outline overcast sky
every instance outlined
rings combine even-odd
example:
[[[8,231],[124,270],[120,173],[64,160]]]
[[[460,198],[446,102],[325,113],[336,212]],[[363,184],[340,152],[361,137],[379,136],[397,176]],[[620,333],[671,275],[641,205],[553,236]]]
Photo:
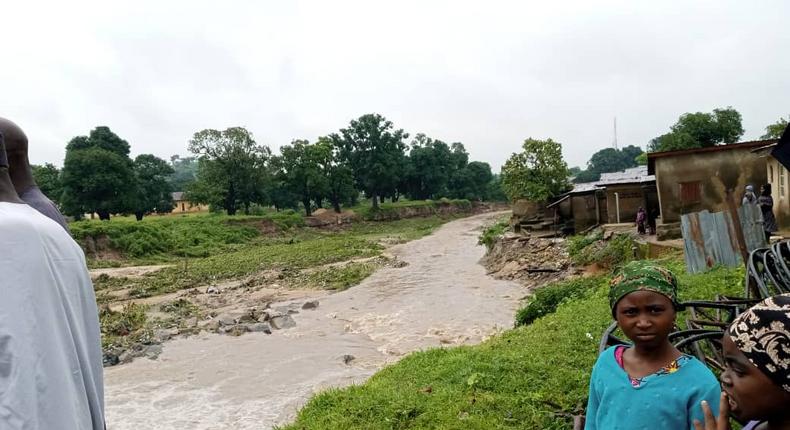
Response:
[[[205,128],[247,127],[260,143],[276,148],[296,138],[313,140],[347,125],[350,119],[372,112],[380,113],[413,135],[420,132],[447,142],[462,141],[473,159],[489,162],[497,170],[526,137],[551,138],[561,142],[568,165],[584,165],[592,153],[613,143],[613,118],[617,116],[618,144],[643,146],[655,136],[665,133],[681,113],[733,106],[743,115],[744,140],[760,138],[765,126],[790,113],[789,1],[485,1],[472,2],[450,1],[138,1],[130,2],[13,2],[4,5],[0,37],[4,55],[0,75],[0,114],[22,125],[31,142],[30,162],[62,165],[65,144],[75,135],[84,135],[97,125],[106,125],[132,145],[132,155],[150,152],[166,159],[173,154],[187,155],[186,145],[193,133]]]

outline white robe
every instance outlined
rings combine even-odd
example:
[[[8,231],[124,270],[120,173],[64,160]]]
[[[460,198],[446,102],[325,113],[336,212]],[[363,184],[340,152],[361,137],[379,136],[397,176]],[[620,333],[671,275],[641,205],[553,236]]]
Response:
[[[103,374],[99,324],[94,292],[82,250],[62,227],[27,205],[0,202],[0,429],[48,430],[52,429],[67,430],[104,429]]]

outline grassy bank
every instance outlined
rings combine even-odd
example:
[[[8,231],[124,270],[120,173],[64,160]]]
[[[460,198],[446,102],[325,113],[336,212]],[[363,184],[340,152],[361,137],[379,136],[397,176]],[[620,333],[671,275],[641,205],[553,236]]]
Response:
[[[553,305],[541,304],[541,308],[556,306],[555,310],[533,320],[528,324],[508,331],[477,346],[434,349],[413,354],[379,372],[363,385],[327,391],[314,397],[299,414],[295,422],[283,429],[404,429],[408,428],[475,429],[511,428],[530,429],[572,429],[570,415],[581,411],[586,402],[590,370],[596,358],[599,336],[611,321],[606,297],[608,276],[597,276],[575,281],[573,297]],[[682,300],[713,298],[717,293],[740,294],[741,270],[719,268],[703,275],[684,275],[681,261],[675,259],[660,261],[680,274]],[[548,288],[567,289],[567,282]]]

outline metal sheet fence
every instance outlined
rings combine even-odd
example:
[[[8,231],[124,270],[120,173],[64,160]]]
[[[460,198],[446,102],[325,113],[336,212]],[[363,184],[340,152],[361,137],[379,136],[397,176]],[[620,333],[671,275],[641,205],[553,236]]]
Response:
[[[722,265],[734,267],[744,264],[733,219],[728,211],[712,213],[706,210],[699,212],[683,215],[681,219],[681,229],[684,240],[686,265],[689,273],[697,273],[705,271],[716,265]],[[760,209],[755,205],[745,205],[738,208],[738,215],[745,242],[747,252],[765,246],[765,238],[762,226],[763,221]]]

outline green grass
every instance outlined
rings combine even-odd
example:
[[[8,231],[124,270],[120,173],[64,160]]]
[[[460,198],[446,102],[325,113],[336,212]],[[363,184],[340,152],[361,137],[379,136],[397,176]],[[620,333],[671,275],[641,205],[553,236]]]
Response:
[[[350,208],[365,220],[373,220],[380,221],[401,219],[416,216],[427,216],[439,214],[448,214],[451,212],[469,213],[472,209],[472,205],[469,200],[461,199],[448,199],[444,198],[437,200],[424,200],[414,201],[403,199],[396,202],[381,202],[378,210],[374,210],[369,204],[369,202]]]
[[[505,216],[496,221],[496,223],[485,228],[479,237],[478,244],[485,245],[488,250],[492,248],[497,238],[503,235],[509,227],[509,216]]]
[[[429,217],[398,220],[389,222],[361,222],[353,224],[346,230],[336,231],[296,228],[274,235],[256,237],[243,244],[204,258],[172,259],[174,265],[135,279],[103,277],[96,279],[94,287],[99,292],[129,288],[129,297],[139,298],[168,293],[184,289],[204,286],[214,282],[243,277],[267,270],[278,270],[297,274],[301,270],[358,258],[379,256],[385,247],[379,242],[399,243],[423,237],[452,218]],[[367,277],[376,268],[370,265],[351,265],[332,274],[315,275],[308,279],[307,288],[345,289]]]
[[[139,222],[127,217],[118,217],[108,221],[88,220],[73,222],[69,225],[73,236],[86,250],[91,251],[90,242],[103,241],[105,249],[120,254],[120,260],[110,261],[90,261],[92,267],[111,267],[126,264],[137,265],[171,261],[176,258],[193,257],[205,257],[236,249],[261,235],[261,231],[286,231],[304,224],[302,216],[292,211],[271,212],[262,216],[230,216],[214,214],[202,214],[175,216],[149,216]]]
[[[586,403],[589,374],[596,357],[599,337],[611,320],[607,302],[607,276],[581,279],[588,292],[580,298],[561,301],[553,312],[534,320],[531,324],[510,330],[474,347],[440,348],[411,354],[399,362],[380,371],[364,384],[343,389],[330,390],[317,395],[299,413],[296,421],[284,429],[404,429],[419,428],[442,429],[570,429],[572,425],[569,415],[580,412]],[[678,273],[681,281],[681,300],[708,299],[719,293],[740,295],[742,270],[719,268],[702,275],[682,275],[682,263],[677,260],[662,261]]]

